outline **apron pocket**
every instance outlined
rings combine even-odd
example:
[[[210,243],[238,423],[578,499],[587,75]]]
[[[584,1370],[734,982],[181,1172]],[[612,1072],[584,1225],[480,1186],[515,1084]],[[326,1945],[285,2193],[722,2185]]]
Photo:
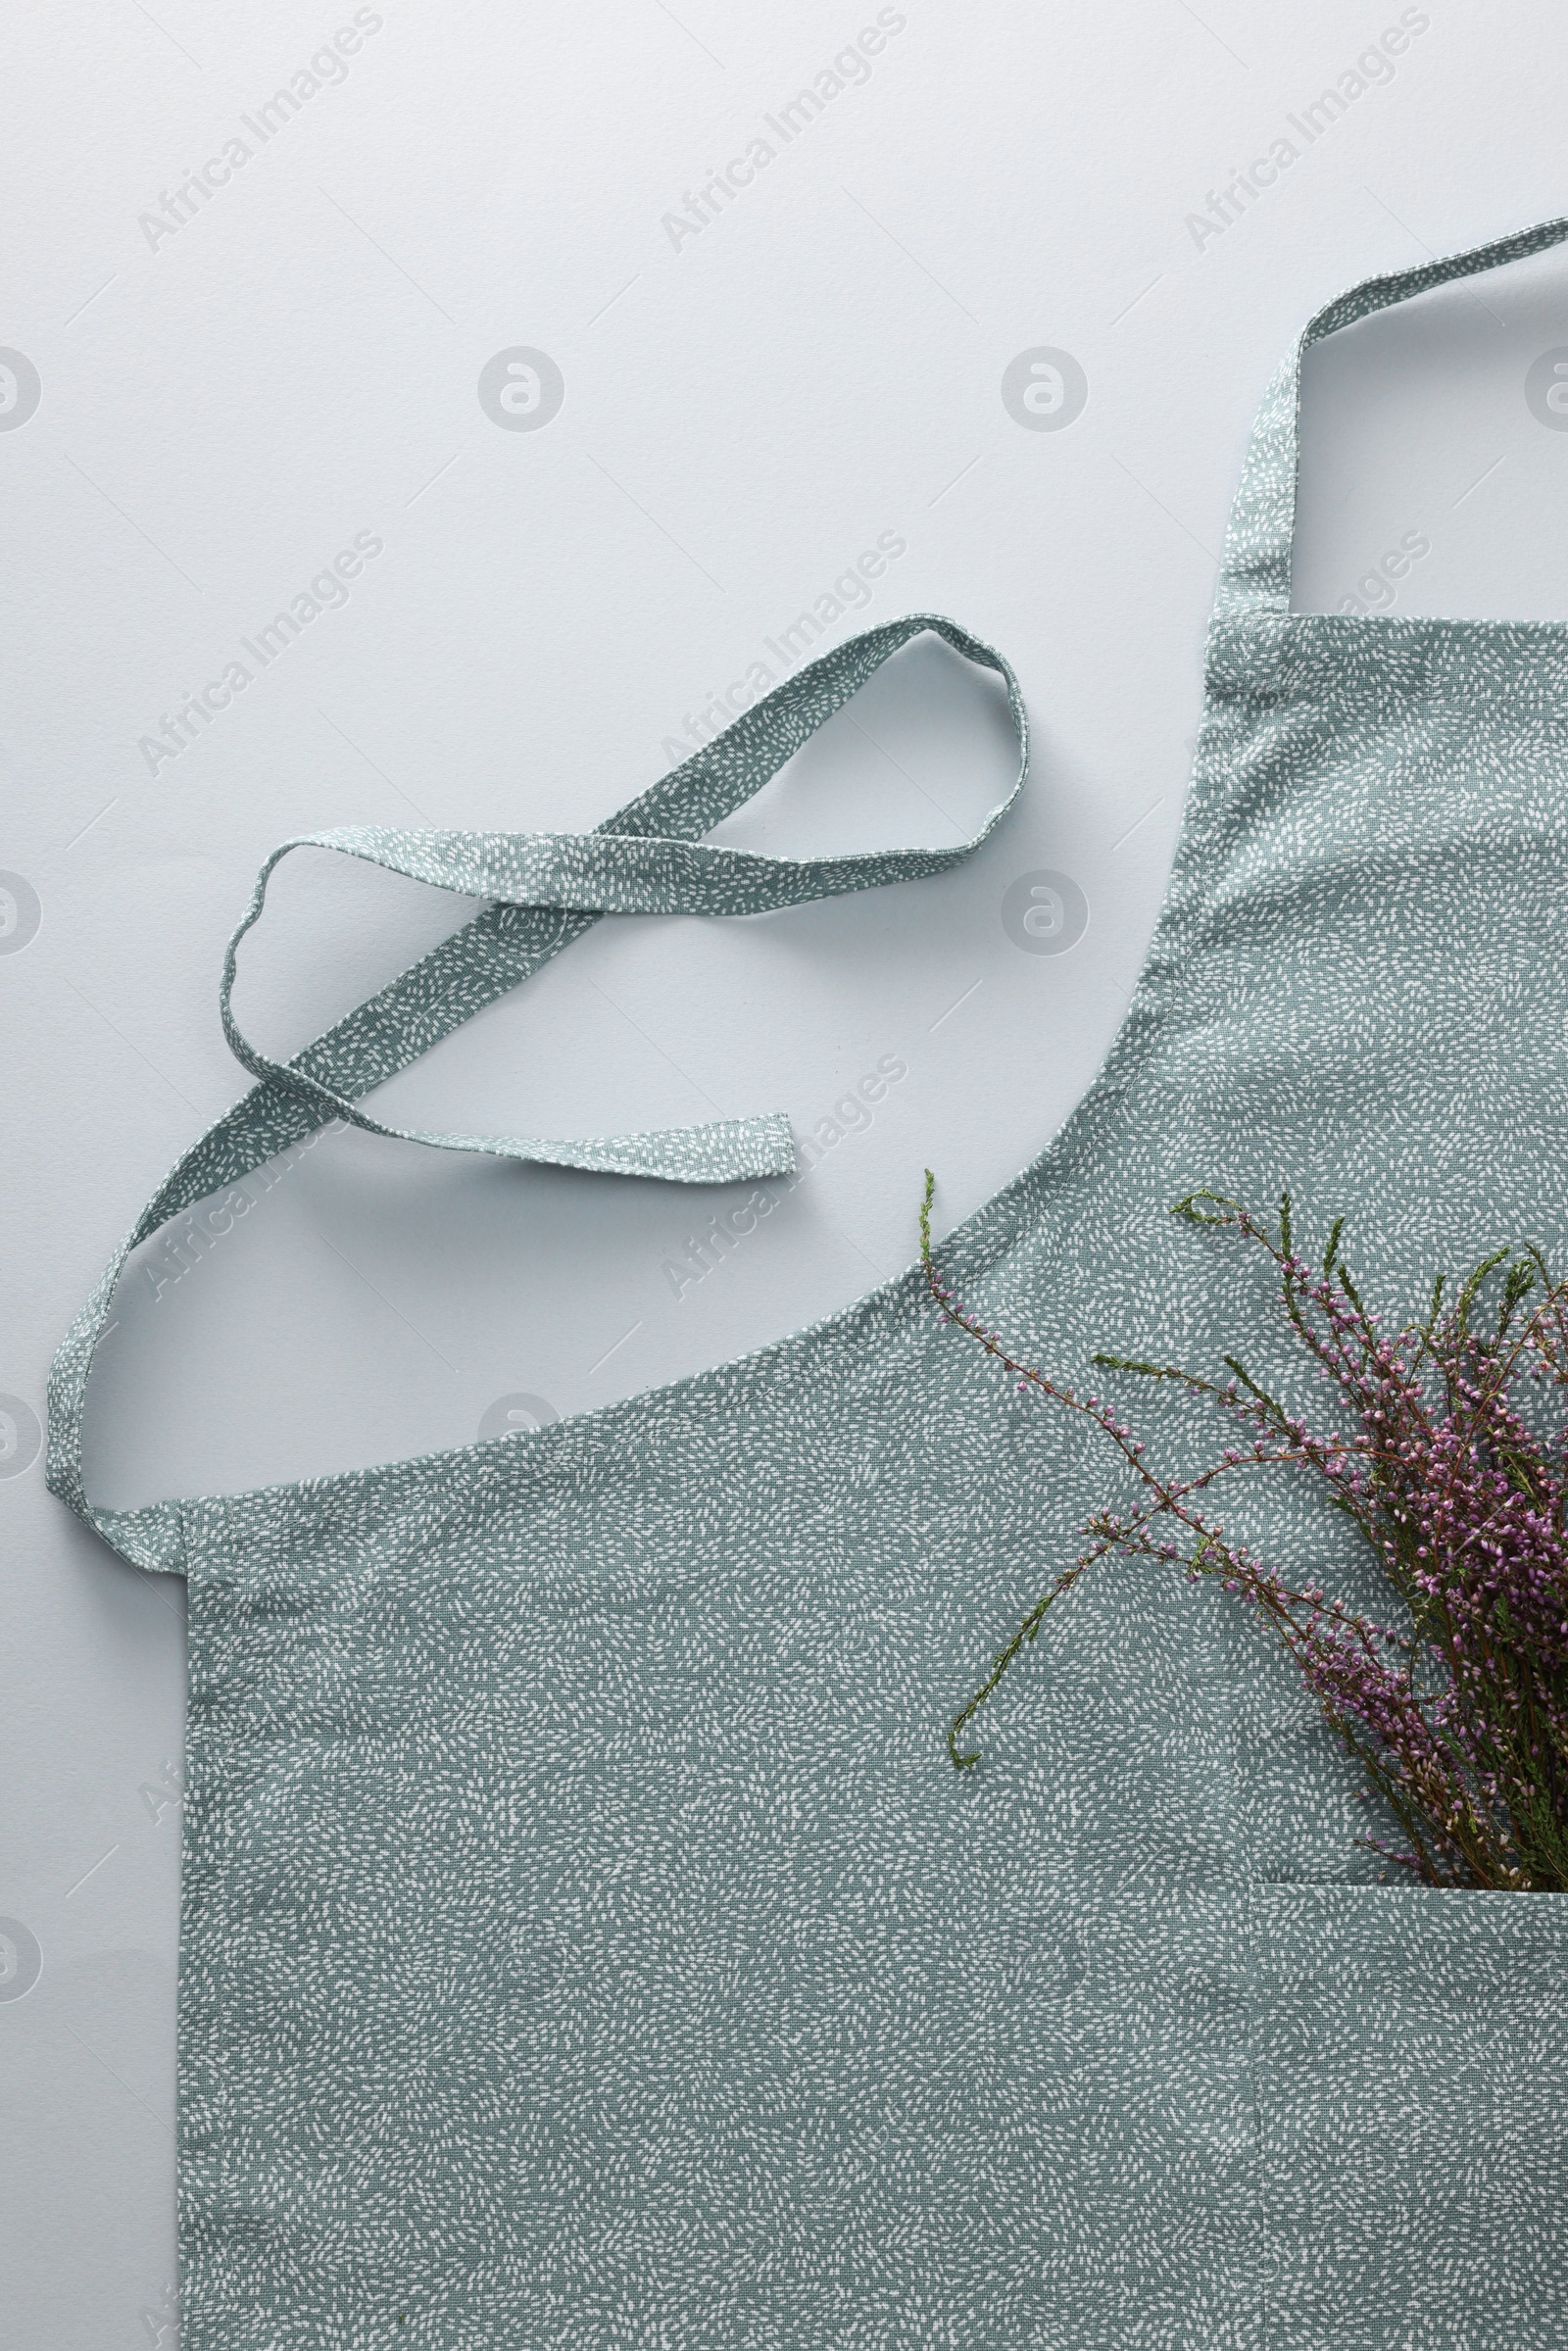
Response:
[[[1255,1891],[1250,2040],[1259,2132],[1257,2183],[1264,2351],[1556,2351],[1568,2336],[1568,1895],[1453,1891],[1433,1888],[1263,1884]]]

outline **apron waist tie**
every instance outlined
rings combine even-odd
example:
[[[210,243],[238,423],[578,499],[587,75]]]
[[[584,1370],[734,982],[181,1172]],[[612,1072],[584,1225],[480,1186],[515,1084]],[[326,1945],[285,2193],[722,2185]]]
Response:
[[[913,614],[852,638],[763,696],[716,739],[589,834],[509,834],[354,826],[295,837],[270,855],[225,955],[219,1001],[227,1043],[257,1084],[182,1156],[125,1239],[57,1352],[49,1383],[47,1485],[125,1559],[148,1570],[180,1572],[181,1504],[170,1500],[123,1513],[97,1508],[84,1493],[80,1436],[87,1379],[126,1259],[167,1222],[334,1118],[372,1133],[438,1149],[704,1185],[792,1173],[797,1163],[792,1129],[781,1112],[643,1133],[578,1140],[422,1131],[378,1122],[359,1106],[361,1098],[539,968],[606,913],[745,915],[948,871],[978,850],[1014,804],[1028,774],[1028,720],[1016,676],[1002,655],[942,615]],[[894,652],[926,631],[1004,681],[1019,751],[1016,780],[973,836],[948,848],[914,848],[799,860],[717,847],[700,839],[756,794]],[[265,1053],[241,1032],[231,1004],[240,943],[261,917],[270,878],[282,857],[301,848],[326,849],[486,903],[476,917],[286,1062]]]

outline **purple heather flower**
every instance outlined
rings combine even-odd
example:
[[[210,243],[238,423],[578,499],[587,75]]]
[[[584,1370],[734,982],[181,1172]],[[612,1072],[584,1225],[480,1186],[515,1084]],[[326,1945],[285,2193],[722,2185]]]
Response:
[[[1357,1305],[1345,1276],[1317,1274],[1267,1226],[1225,1205],[1202,1221],[1229,1223],[1273,1257],[1290,1336],[1333,1389],[1348,1428],[1321,1436],[1270,1398],[1180,1374],[1189,1399],[1208,1398],[1250,1429],[1248,1449],[1230,1445],[1194,1478],[1170,1479],[1144,1464],[1145,1445],[1098,1395],[1081,1399],[1043,1371],[1019,1381],[1089,1416],[1119,1445],[1143,1485],[1144,1505],[1127,1516],[1102,1512],[1085,1528],[1093,1545],[1078,1567],[1113,1551],[1182,1564],[1189,1585],[1210,1577],[1268,1623],[1369,1782],[1360,1799],[1382,1798],[1404,1832],[1401,1845],[1364,1838],[1385,1860],[1432,1884],[1568,1889],[1568,1422],[1543,1431],[1539,1383],[1568,1384],[1568,1281],[1547,1285],[1528,1251],[1470,1279],[1447,1312],[1384,1335],[1381,1316]],[[1204,1513],[1208,1487],[1239,1465],[1280,1464],[1323,1481],[1379,1560],[1402,1618],[1393,1629],[1269,1570]],[[952,1743],[1021,1648],[1021,1633],[949,1734]],[[1080,1570],[1073,1567],[1028,1619],[1028,1637]],[[1152,1537],[1159,1520],[1171,1521],[1182,1541]],[[969,1323],[990,1352],[1004,1343]]]

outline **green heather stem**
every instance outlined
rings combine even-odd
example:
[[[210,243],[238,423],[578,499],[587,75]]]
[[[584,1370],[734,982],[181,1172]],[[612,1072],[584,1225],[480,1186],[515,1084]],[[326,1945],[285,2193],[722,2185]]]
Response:
[[[1243,1438],[1194,1477],[1162,1477],[1111,1406],[1017,1360],[941,1278],[930,1240],[934,1178],[928,1169],[918,1215],[923,1277],[943,1318],[971,1338],[1026,1390],[1036,1389],[1108,1437],[1141,1489],[1134,1507],[1099,1510],[1081,1529],[1088,1545],[1030,1608],[947,1731],[953,1766],[969,1771],[981,1759],[962,1738],[1059,1599],[1094,1563],[1112,1554],[1183,1566],[1188,1583],[1215,1578],[1272,1630],[1406,1841],[1401,1853],[1369,1836],[1359,1840],[1428,1884],[1568,1890],[1568,1426],[1544,1439],[1513,1394],[1519,1381],[1568,1388],[1568,1282],[1554,1283],[1535,1247],[1495,1250],[1478,1261],[1445,1315],[1445,1278],[1435,1281],[1426,1317],[1386,1338],[1351,1277],[1341,1248],[1346,1219],[1334,1220],[1318,1272],[1296,1253],[1291,1195],[1282,1193],[1274,1229],[1224,1195],[1201,1188],[1175,1203],[1172,1213],[1195,1226],[1234,1229],[1271,1258],[1286,1323],[1349,1416],[1350,1434],[1315,1435],[1231,1352],[1224,1384],[1174,1365],[1099,1352],[1095,1365],[1156,1383],[1176,1383],[1237,1423]],[[1311,1587],[1296,1590],[1210,1516],[1209,1490],[1235,1469],[1308,1468],[1377,1557],[1403,1623],[1392,1631]],[[1487,1281],[1504,1267],[1495,1327],[1476,1329],[1474,1312]]]
[[[1306,1457],[1298,1451],[1246,1454],[1236,1461],[1219,1464],[1191,1481],[1170,1483],[1155,1478],[1141,1459],[1141,1447],[1130,1443],[1110,1412],[1094,1399],[1083,1399],[1040,1371],[1014,1360],[997,1338],[953,1301],[935,1269],[929,1222],[936,1178],[927,1168],[919,1213],[920,1254],[927,1285],[945,1320],[973,1338],[1012,1375],[1094,1423],[1109,1437],[1154,1497],[1143,1518],[1110,1528],[1035,1602],[1004,1648],[995,1655],[989,1675],[953,1719],[948,1732],[949,1754],[956,1769],[971,1769],[980,1759],[979,1750],[960,1751],[958,1738],[991,1696],[1025,1646],[1033,1642],[1049,1609],[1097,1560],[1140,1538],[1143,1523],[1157,1513],[1169,1515],[1195,1537],[1194,1569],[1199,1574],[1223,1573],[1231,1555],[1215,1548],[1219,1534],[1186,1506],[1189,1494],[1203,1491],[1229,1469]],[[1178,1368],[1129,1363],[1120,1367],[1145,1372],[1157,1379],[1174,1378],[1217,1397],[1226,1391]],[[1307,1594],[1281,1592],[1283,1601],[1305,1604]],[[1226,1220],[1194,1216],[1193,1222],[1219,1222]],[[1085,1532],[1100,1532],[1097,1521]]]

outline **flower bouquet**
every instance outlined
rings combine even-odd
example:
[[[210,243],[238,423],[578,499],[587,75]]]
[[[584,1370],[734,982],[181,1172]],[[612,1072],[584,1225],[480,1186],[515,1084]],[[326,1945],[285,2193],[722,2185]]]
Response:
[[[1146,1558],[1218,1584],[1283,1644],[1331,1726],[1397,1825],[1402,1842],[1365,1837],[1390,1866],[1432,1886],[1568,1891],[1568,1279],[1555,1281],[1535,1248],[1494,1249],[1454,1289],[1440,1275],[1424,1319],[1389,1331],[1365,1302],[1342,1252],[1343,1217],[1316,1263],[1298,1254],[1288,1194],[1272,1225],[1236,1201],[1202,1189],[1176,1203],[1172,1213],[1195,1225],[1228,1229],[1268,1255],[1288,1335],[1325,1392],[1326,1419],[1309,1422],[1226,1355],[1224,1380],[1176,1366],[1097,1354],[1097,1367],[1178,1387],[1222,1417],[1230,1441],[1195,1476],[1163,1476],[1114,1405],[1030,1367],[954,1295],[932,1259],[929,1170],[920,1214],[922,1266],[944,1320],[976,1341],[1019,1385],[1097,1424],[1136,1476],[1137,1499],[1127,1508],[1102,1507],[1082,1528],[1086,1547],[1032,1606],[948,1730],[951,1758],[962,1770],[979,1760],[960,1740],[1055,1604],[1090,1567],[1108,1557]],[[1367,1545],[1389,1595],[1377,1618],[1269,1565],[1216,1516],[1220,1489],[1261,1468],[1313,1481]]]

